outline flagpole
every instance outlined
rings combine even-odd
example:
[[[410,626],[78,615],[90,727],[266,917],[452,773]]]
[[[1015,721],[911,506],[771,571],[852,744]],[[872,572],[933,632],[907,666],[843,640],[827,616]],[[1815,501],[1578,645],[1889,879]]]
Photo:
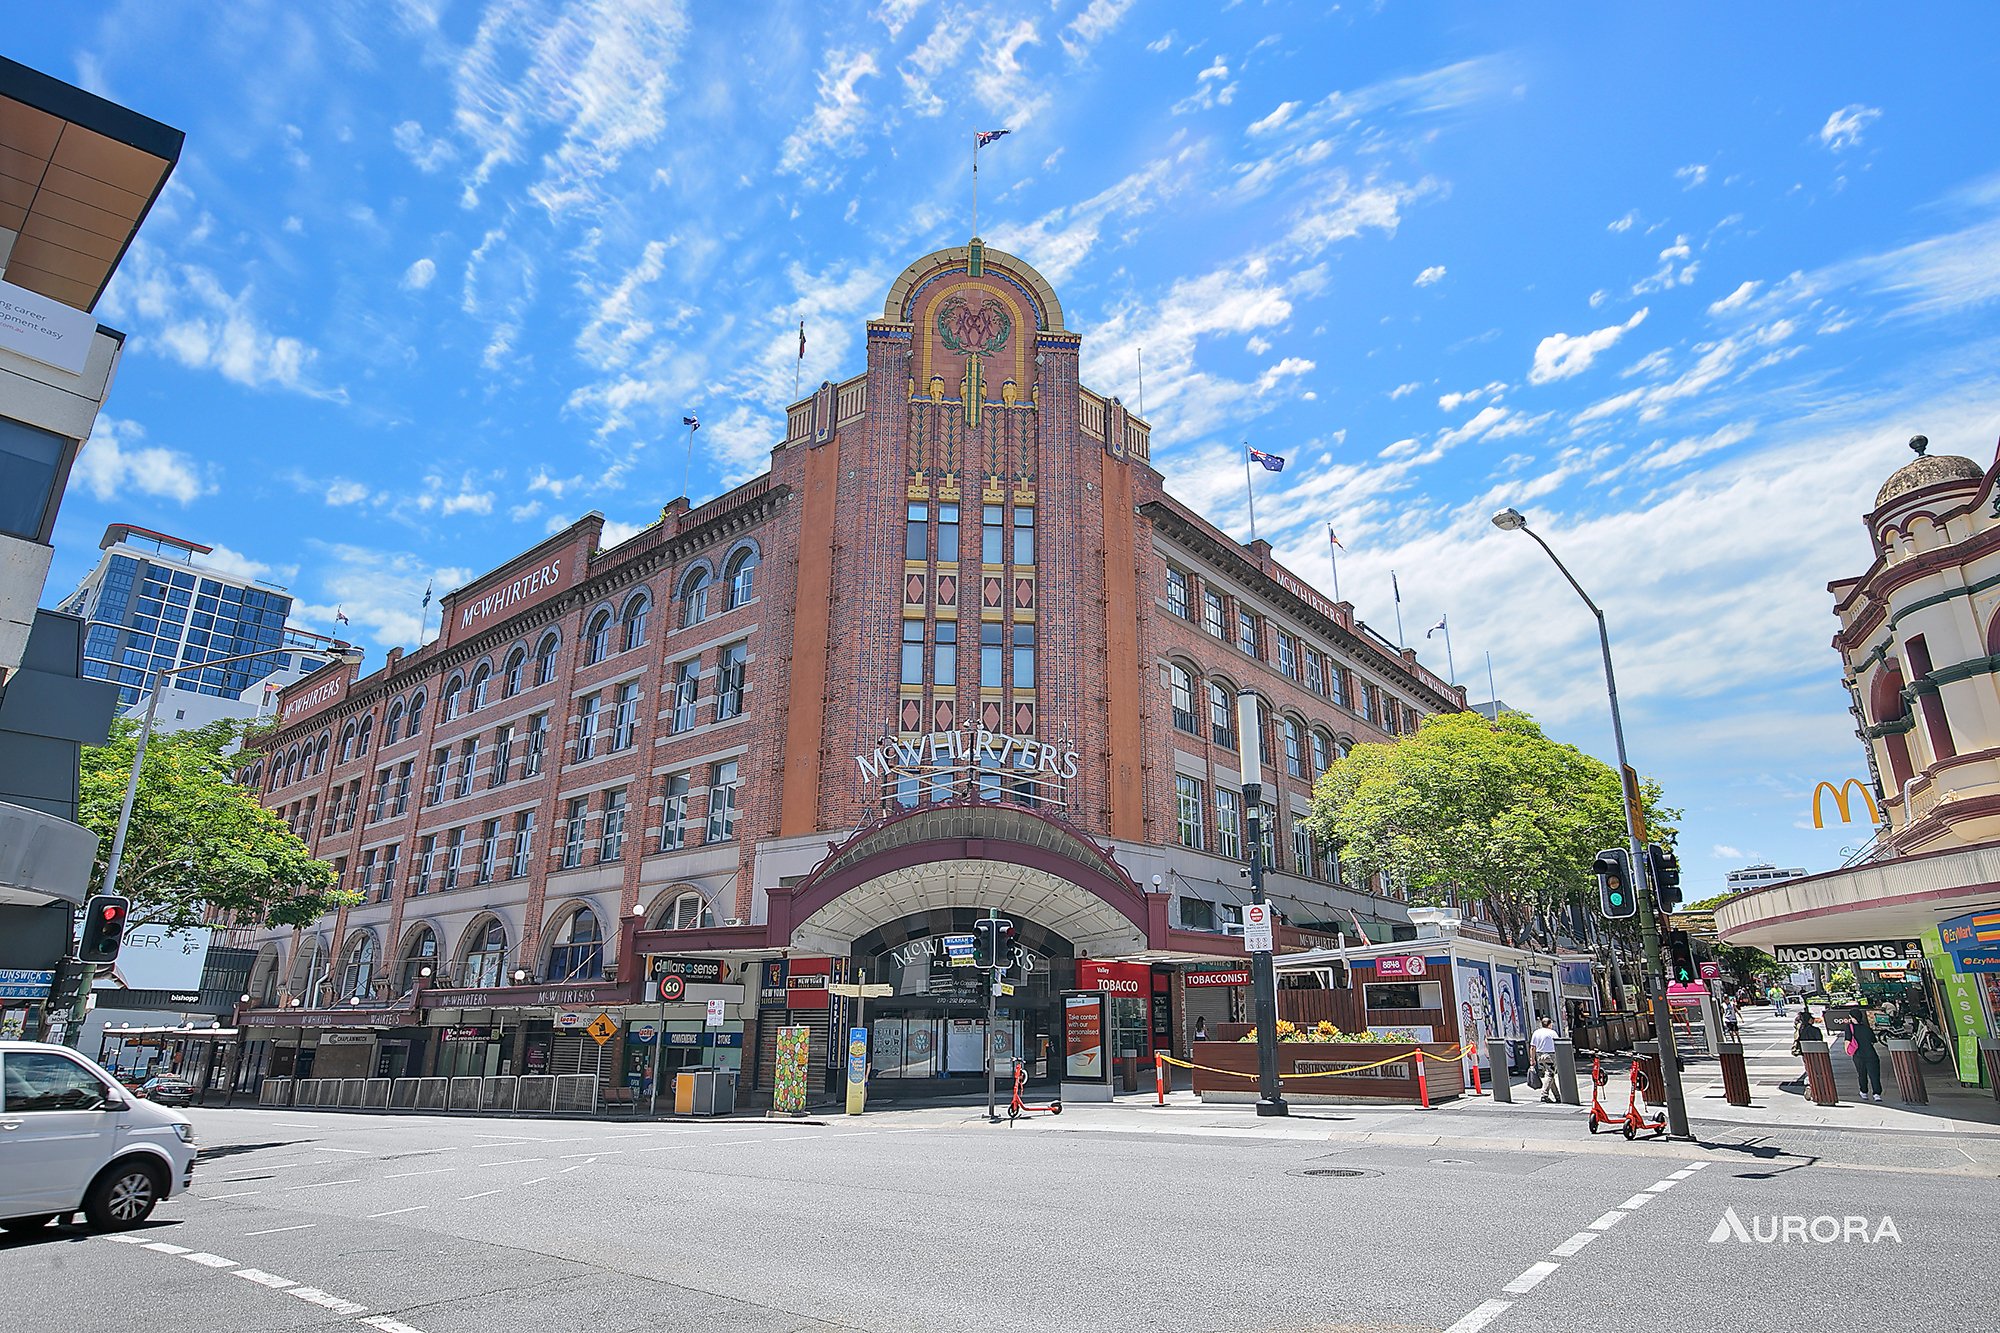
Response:
[[[692,450],[692,442],[696,427],[689,425],[687,429],[686,461],[684,466],[683,497],[692,509],[691,496],[689,489],[691,482]]]
[[[796,401],[799,395],[804,349],[804,321],[800,320],[800,349],[795,362],[795,371],[793,400]]]
[[[1338,548],[1337,538],[1334,527],[1329,523],[1329,547],[1330,561],[1332,568],[1334,601],[1341,601],[1339,589],[1337,560]]]
[[[1400,608],[1400,590],[1395,571],[1392,569],[1392,587],[1398,636],[1398,645],[1399,649],[1406,646]]]
[[[1138,381],[1138,414],[1141,419],[1145,420],[1143,377],[1143,347],[1139,347],[1137,351]]]
[[[1497,719],[1497,692],[1494,685],[1493,673],[1490,650],[1485,652],[1485,659],[1489,677],[1489,697],[1496,705],[1496,721]]]
[[[1254,486],[1249,455],[1249,447],[1246,440],[1243,445],[1246,477],[1246,491],[1249,499],[1250,541],[1253,545],[1257,541],[1256,532],[1254,498]]]
[[[1444,620],[1444,630],[1447,652],[1448,671],[1449,683],[1456,686],[1455,667],[1452,651],[1451,640],[1448,623],[1448,616]]]
[[[979,132],[975,130],[974,135],[973,168],[972,173],[972,235],[975,240],[978,236],[977,209],[977,182],[979,139]]]

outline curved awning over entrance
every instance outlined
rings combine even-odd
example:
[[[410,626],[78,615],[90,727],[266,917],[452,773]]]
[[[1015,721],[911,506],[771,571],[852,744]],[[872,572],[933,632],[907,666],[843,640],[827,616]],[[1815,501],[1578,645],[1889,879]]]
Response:
[[[843,954],[850,942],[879,925],[918,913],[949,907],[991,908],[1006,916],[1034,921],[1071,940],[1079,950],[1095,955],[1135,953],[1145,947],[1148,913],[1144,895],[1107,852],[1073,827],[1029,809],[986,802],[924,807],[860,831],[838,847],[800,885],[772,894],[772,938],[788,938],[792,948]]]

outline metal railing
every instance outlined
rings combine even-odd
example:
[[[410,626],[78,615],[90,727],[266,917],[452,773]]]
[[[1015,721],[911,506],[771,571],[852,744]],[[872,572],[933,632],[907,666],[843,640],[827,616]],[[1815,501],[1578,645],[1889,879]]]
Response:
[[[264,1078],[256,1100],[261,1107],[525,1114],[594,1114],[606,1109],[604,1096],[595,1074],[572,1075],[476,1076],[428,1077]]]

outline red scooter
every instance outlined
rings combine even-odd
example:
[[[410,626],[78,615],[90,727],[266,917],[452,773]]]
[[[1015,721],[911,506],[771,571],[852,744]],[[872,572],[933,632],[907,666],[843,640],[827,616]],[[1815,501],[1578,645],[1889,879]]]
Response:
[[[1591,1133],[1597,1133],[1600,1126],[1617,1126],[1628,1141],[1634,1141],[1642,1131],[1658,1138],[1666,1133],[1667,1123],[1663,1112],[1650,1119],[1639,1109],[1640,1094],[1648,1084],[1639,1061],[1634,1057],[1630,1067],[1630,1087],[1627,1110],[1621,1117],[1612,1117],[1603,1106],[1599,1091],[1606,1081],[1599,1056],[1594,1056],[1592,1067],[1593,1097],[1587,1124]]]
[[[1059,1098],[1046,1105],[1029,1104],[1024,1099],[1027,1077],[1024,1063],[1017,1059],[1014,1063],[1014,1074],[1012,1095],[1008,1109],[1009,1125],[1024,1113],[1045,1112],[1059,1116],[1063,1109]]]
[[[1599,1091],[1606,1081],[1606,1077],[1602,1069],[1601,1056],[1593,1056],[1591,1073],[1592,1091],[1592,1102],[1588,1114],[1587,1125],[1590,1133],[1596,1134],[1601,1126],[1617,1127],[1624,1122],[1619,1118],[1610,1116],[1602,1104]]]

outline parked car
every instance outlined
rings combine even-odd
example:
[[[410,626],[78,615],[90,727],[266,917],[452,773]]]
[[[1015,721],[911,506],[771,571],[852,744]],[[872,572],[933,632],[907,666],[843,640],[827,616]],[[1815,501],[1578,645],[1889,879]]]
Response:
[[[184,1106],[192,1104],[193,1088],[191,1084],[178,1075],[157,1075],[144,1081],[134,1090],[137,1096],[163,1105],[174,1106]]]
[[[185,1114],[130,1094],[103,1067],[67,1047],[34,1042],[0,1041],[0,1228],[13,1233],[40,1228],[54,1218],[82,1211],[93,1228],[118,1231],[142,1224],[160,1201],[191,1186],[196,1151],[194,1129]]]

